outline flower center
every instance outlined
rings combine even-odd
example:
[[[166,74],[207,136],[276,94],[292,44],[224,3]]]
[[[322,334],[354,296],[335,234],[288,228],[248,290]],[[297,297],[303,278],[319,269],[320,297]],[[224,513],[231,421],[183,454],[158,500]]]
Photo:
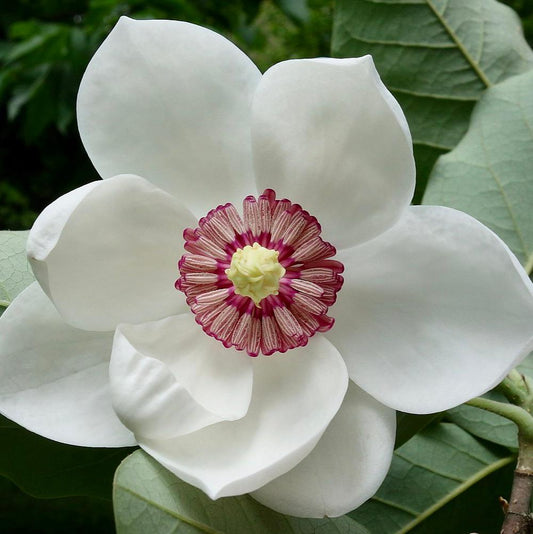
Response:
[[[186,252],[177,264],[181,275],[174,286],[185,293],[187,302],[204,332],[222,342],[224,346],[246,351],[250,356],[267,355],[306,345],[309,338],[317,332],[325,332],[333,326],[334,320],[327,313],[343,283],[343,264],[330,258],[336,253],[334,246],[320,238],[321,229],[316,219],[300,206],[286,199],[276,199],[274,191],[268,189],[257,198],[251,196],[244,198],[242,218],[232,204],[218,206],[200,220],[196,229],[188,228],[183,232]]]
[[[278,262],[279,251],[265,248],[256,242],[252,246],[247,245],[243,248],[238,248],[232,257],[230,268],[225,270],[226,275],[233,283],[236,294],[252,298],[257,308],[262,300],[271,295],[279,295],[279,285],[280,279],[285,275],[286,269]]]

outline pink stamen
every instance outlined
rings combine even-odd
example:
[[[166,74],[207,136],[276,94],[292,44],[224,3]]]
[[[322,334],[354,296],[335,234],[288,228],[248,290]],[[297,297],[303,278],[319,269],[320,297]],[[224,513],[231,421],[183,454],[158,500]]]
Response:
[[[249,196],[243,200],[243,218],[232,204],[218,206],[201,219],[197,228],[183,231],[186,252],[178,263],[180,275],[175,287],[185,293],[187,302],[204,332],[222,342],[224,346],[246,351],[250,356],[267,355],[306,345],[309,338],[317,332],[325,332],[333,326],[334,319],[327,315],[328,307],[334,303],[343,282],[343,266],[339,261],[328,259],[336,253],[334,247],[320,238],[321,229],[317,220],[299,206],[286,199],[276,199],[274,191],[268,189],[257,198]],[[279,284],[279,291],[262,299],[257,307],[250,297],[237,294],[226,273],[236,250],[255,243],[278,252],[278,261],[286,270]]]
[[[295,279],[291,284],[292,288],[300,292],[316,298],[320,298],[324,293],[324,289],[315,283],[305,280],[299,279]]]
[[[208,305],[217,304],[225,300],[229,296],[229,292],[227,288],[220,289],[198,295],[196,298],[196,302],[199,304],[204,304]]]

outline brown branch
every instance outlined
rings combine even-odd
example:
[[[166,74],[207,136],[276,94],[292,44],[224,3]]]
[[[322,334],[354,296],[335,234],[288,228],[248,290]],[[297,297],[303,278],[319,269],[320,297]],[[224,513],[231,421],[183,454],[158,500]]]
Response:
[[[505,517],[500,534],[533,534],[533,517],[530,506],[533,487],[533,446],[530,441],[519,435],[519,455],[517,467],[514,473],[513,486],[512,485],[511,496],[505,510]]]
[[[523,473],[515,469],[512,491],[503,525],[501,530],[501,534],[533,534],[533,518],[530,512],[530,502],[533,486],[533,473]]]

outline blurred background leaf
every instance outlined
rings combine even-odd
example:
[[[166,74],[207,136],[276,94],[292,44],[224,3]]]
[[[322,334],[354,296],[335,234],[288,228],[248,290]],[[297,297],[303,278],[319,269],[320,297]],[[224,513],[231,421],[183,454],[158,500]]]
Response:
[[[329,51],[334,0],[228,0],[223,3],[213,0],[20,0],[3,6],[0,16],[0,165],[2,176],[0,182],[0,229],[27,229],[46,205],[65,192],[99,178],[84,151],[78,136],[75,120],[76,95],[81,77],[92,55],[120,17],[180,19],[207,26],[225,35],[247,52],[263,71],[280,60],[298,57],[328,56]]]

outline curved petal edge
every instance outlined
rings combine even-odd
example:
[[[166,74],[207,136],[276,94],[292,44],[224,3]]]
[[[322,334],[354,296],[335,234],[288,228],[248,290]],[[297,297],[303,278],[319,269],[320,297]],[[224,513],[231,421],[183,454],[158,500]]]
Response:
[[[395,411],[383,405],[350,382],[350,386],[340,409],[311,453],[295,468],[252,493],[252,497],[267,506],[281,513],[302,517],[338,517],[358,507],[375,494],[388,472],[394,448],[396,422]]]
[[[71,327],[63,321],[36,281],[23,291],[13,302],[0,318],[0,412],[29,430],[50,439],[73,445],[96,447],[119,447],[135,445],[136,441],[131,432],[120,422],[112,408],[109,387],[108,371],[112,340],[112,332],[88,332]]]
[[[411,138],[405,118],[398,104],[382,83],[370,55],[359,58],[337,59],[290,60],[276,64],[264,74],[254,97],[252,112],[252,141],[254,164],[259,189],[269,188],[301,205],[318,219],[322,227],[324,238],[338,248],[346,248],[368,240],[388,229],[397,221],[412,199],[415,183],[415,168]]]
[[[238,420],[217,423],[187,435],[169,439],[139,439],[140,446],[169,470],[185,481],[201,489],[212,498],[243,494],[255,490],[294,467],[312,450],[342,403],[348,383],[346,367],[337,350],[322,336],[316,336],[307,347],[294,349],[286,354],[253,359],[254,373],[254,386],[250,406],[246,416]]]
[[[369,243],[339,252],[339,258],[345,265],[345,284],[333,311],[337,325],[326,335],[339,349],[345,358],[352,380],[384,404],[405,412],[428,413],[443,411],[484,393],[500,382],[506,374],[526,356],[533,339],[533,285],[507,246],[490,230],[468,215],[450,208],[414,205],[394,227]]]

